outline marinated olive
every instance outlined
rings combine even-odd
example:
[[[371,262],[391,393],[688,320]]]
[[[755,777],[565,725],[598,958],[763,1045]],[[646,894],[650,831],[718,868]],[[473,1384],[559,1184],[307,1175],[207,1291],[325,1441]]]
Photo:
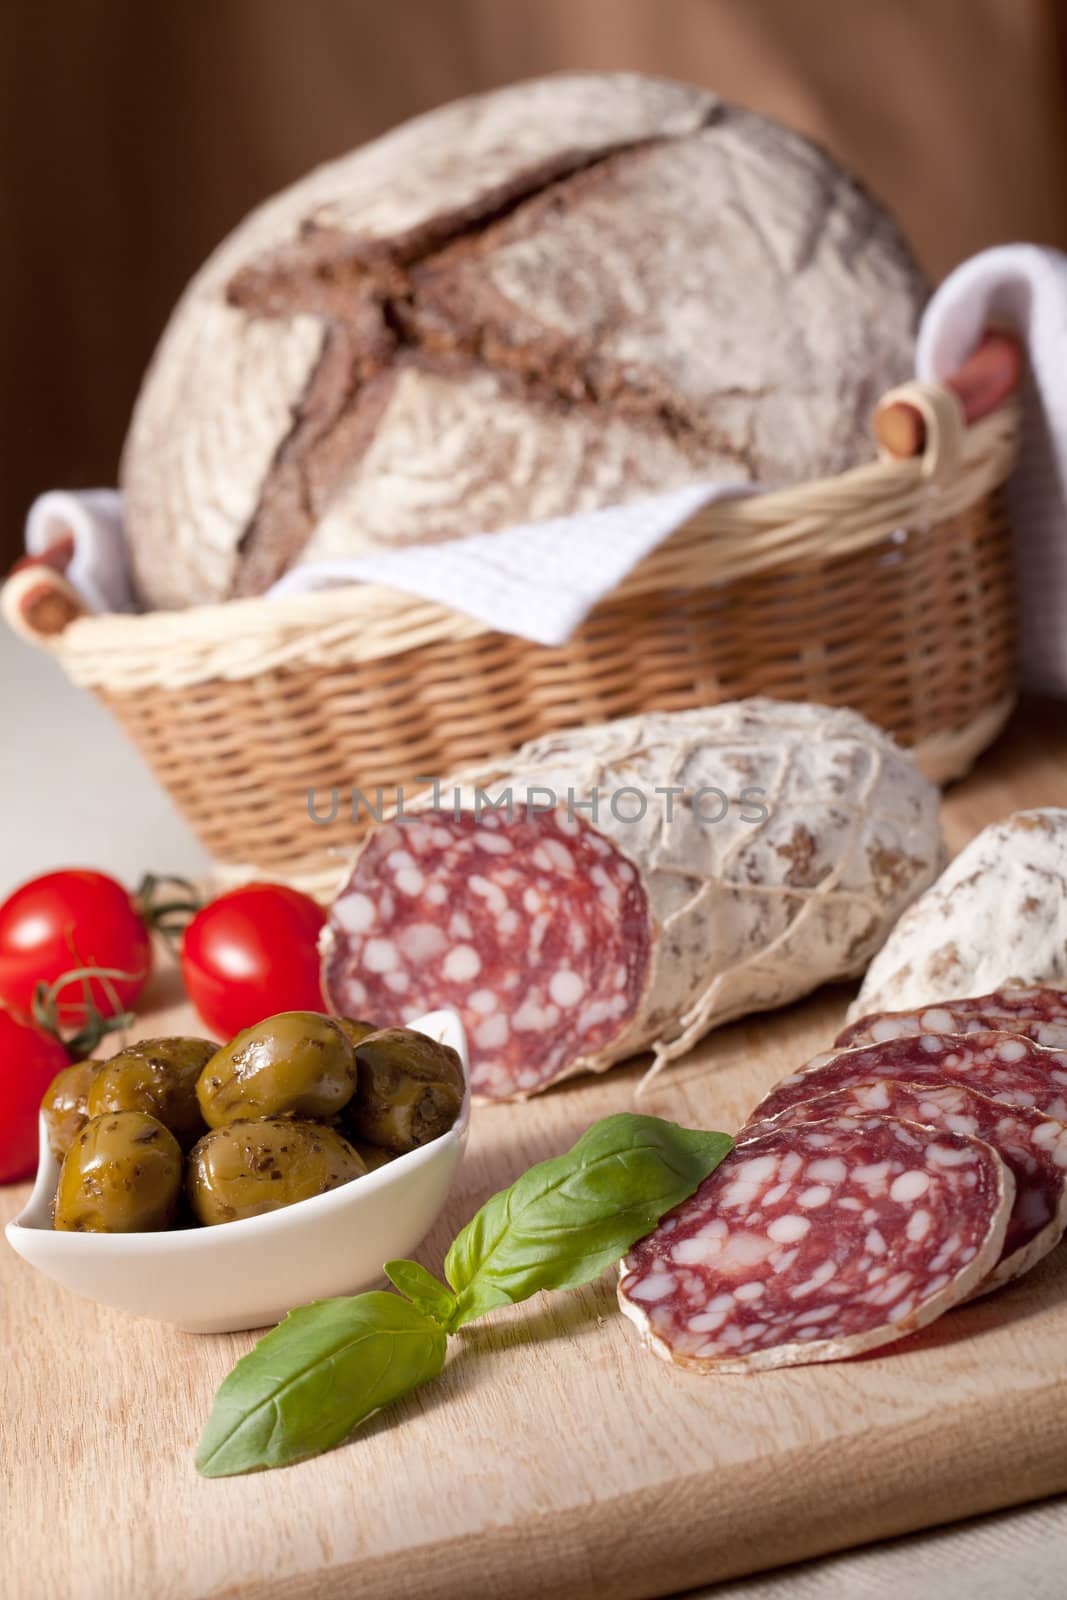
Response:
[[[192,1209],[200,1223],[211,1225],[248,1218],[291,1205],[344,1184],[366,1172],[366,1166],[351,1144],[334,1129],[315,1123],[285,1117],[229,1123],[206,1134],[190,1152],[185,1187]]]
[[[41,1102],[41,1109],[44,1114],[50,1148],[57,1161],[62,1162],[75,1137],[88,1120],[87,1099],[88,1089],[101,1064],[98,1060],[88,1060],[73,1064],[63,1069],[54,1077]]]
[[[90,1118],[75,1138],[63,1162],[55,1201],[53,1224],[57,1230],[114,1233],[157,1231],[167,1228],[174,1218],[181,1191],[183,1154],[173,1134],[154,1117],[138,1110],[123,1110]]]
[[[90,1116],[123,1110],[142,1110],[155,1118],[172,1132],[184,1149],[189,1147],[206,1130],[195,1090],[202,1069],[220,1047],[212,1040],[189,1037],[169,1037],[137,1041],[101,1065],[88,1094],[88,1112]]]
[[[352,1044],[335,1020],[313,1012],[290,1012],[273,1016],[242,1032],[206,1062],[196,1089],[204,1121],[213,1129],[235,1121],[280,1115],[319,1119],[331,1118],[351,1099],[356,1085],[356,1066]]]
[[[360,1044],[364,1038],[377,1031],[377,1025],[364,1020],[345,1017],[335,1017],[334,1020],[337,1024],[346,1034],[354,1048]]]
[[[396,1152],[388,1150],[363,1140],[354,1139],[350,1141],[365,1164],[368,1171],[373,1171],[387,1164],[396,1158]]]
[[[465,1085],[460,1057],[454,1050],[410,1029],[383,1029],[363,1040],[356,1049],[360,1091],[346,1110],[346,1124],[352,1135],[397,1154],[407,1152],[441,1135],[454,1123],[462,1105]]]

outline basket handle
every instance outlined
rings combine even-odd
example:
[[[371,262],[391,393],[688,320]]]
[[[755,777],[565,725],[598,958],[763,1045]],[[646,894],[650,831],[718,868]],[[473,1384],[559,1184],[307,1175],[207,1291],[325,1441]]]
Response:
[[[945,379],[943,385],[909,383],[889,392],[877,407],[874,420],[875,437],[884,455],[896,460],[925,455],[924,474],[938,479],[953,471],[958,459],[961,429],[991,414],[1020,386],[1024,358],[1016,338],[1001,330],[989,330],[958,373]]]
[[[86,614],[88,609],[78,592],[64,576],[73,553],[73,538],[65,534],[39,556],[24,557],[17,561],[0,589],[0,612],[13,631],[31,643],[41,646],[52,645],[72,621]]]

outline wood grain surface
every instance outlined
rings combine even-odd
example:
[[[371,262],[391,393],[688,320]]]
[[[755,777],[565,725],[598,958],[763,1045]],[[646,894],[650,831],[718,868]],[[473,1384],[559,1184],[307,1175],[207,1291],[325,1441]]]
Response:
[[[144,1593],[156,1600],[284,1600],[313,1593],[320,1600],[358,1594],[365,1600],[611,1596],[615,1600],[658,1595],[1067,1489],[1067,1252],[1060,1251],[1015,1287],[961,1310],[895,1348],[852,1362],[736,1377],[683,1374],[647,1355],[615,1308],[613,1280],[495,1314],[458,1336],[441,1379],[372,1421],[338,1452],[281,1472],[212,1482],[197,1479],[191,1455],[218,1382],[255,1336],[192,1336],[106,1310],[63,1293],[4,1248],[0,1253],[5,1358],[0,1369],[0,1591],[15,1598],[97,1600]],[[641,1099],[640,1108],[681,1121],[732,1130],[764,1088],[831,1038],[852,991],[841,987],[784,1012],[722,1030]],[[563,1149],[595,1117],[632,1106],[642,1071],[639,1066],[561,1088],[528,1105],[477,1111],[469,1154],[444,1217],[419,1254],[436,1271],[452,1234],[484,1198],[531,1162]],[[1062,706],[1030,706],[973,777],[948,795],[945,821],[955,850],[987,822],[1023,805],[1067,804],[1067,717]],[[139,1033],[191,1027],[172,972],[162,974]],[[0,1193],[0,1221],[22,1207],[25,1185]]]

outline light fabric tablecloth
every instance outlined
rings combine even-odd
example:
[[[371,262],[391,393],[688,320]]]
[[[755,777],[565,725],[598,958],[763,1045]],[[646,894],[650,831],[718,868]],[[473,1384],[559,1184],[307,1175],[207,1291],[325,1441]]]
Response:
[[[1063,1600],[1067,1593],[1067,1498],[1059,1498],[840,1554],[693,1592],[685,1600],[829,1600]]]
[[[32,874],[62,865],[88,865],[111,871],[131,885],[149,868],[194,876],[205,871],[208,860],[124,736],[91,696],[72,687],[55,664],[0,627],[0,706],[3,712],[0,745],[0,896]],[[700,1591],[712,1600],[1063,1600],[1067,1593],[1067,1500],[1059,1499]]]

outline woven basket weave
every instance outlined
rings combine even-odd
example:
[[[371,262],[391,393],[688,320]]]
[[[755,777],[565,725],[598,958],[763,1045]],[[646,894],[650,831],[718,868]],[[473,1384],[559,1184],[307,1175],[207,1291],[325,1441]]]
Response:
[[[716,504],[697,513],[639,566],[561,649],[502,634],[432,603],[377,586],[353,586],[281,600],[251,599],[169,613],[87,617],[62,575],[36,565],[8,580],[1,601],[11,624],[53,652],[76,683],[90,687],[115,714],[218,863],[314,883],[366,826],[366,811],[346,822],[344,804],[353,785],[368,796],[502,754],[533,735],[643,710],[687,708],[755,694],[852,706],[897,735],[939,782],[962,774],[999,730],[1012,706],[1015,682],[1012,559],[1001,490],[1015,457],[1019,416],[1013,400],[969,428],[954,392],[913,383],[886,398],[915,405],[925,421],[926,451],[915,459],[882,461],[785,491]],[[309,790],[324,808],[334,787],[343,795],[339,820],[324,828],[309,813]]]

